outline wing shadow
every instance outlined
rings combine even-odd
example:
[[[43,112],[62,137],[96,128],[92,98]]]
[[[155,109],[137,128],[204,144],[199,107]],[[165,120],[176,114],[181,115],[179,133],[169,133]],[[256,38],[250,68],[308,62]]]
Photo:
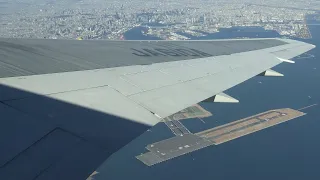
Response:
[[[3,85],[0,86],[0,179],[84,179],[90,175],[103,161],[138,136],[147,130],[149,126],[79,106],[21,90]]]

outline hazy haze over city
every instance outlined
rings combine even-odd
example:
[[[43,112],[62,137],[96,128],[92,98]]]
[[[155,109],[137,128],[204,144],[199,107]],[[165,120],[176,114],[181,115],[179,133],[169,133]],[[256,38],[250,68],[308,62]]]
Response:
[[[210,0],[191,1],[179,0],[159,0],[155,1],[139,0],[60,0],[0,0],[0,21],[1,25],[0,32],[0,37],[39,38],[62,39],[121,39],[124,32],[136,26],[149,23],[159,23],[167,25],[165,28],[150,28],[144,33],[166,39],[186,39],[182,36],[175,33],[182,32],[198,36],[204,35],[200,32],[207,33],[213,33],[219,31],[219,28],[226,28],[234,26],[259,26],[269,30],[275,30],[281,35],[308,38],[308,34],[305,21],[305,15],[314,13],[320,9],[320,2],[316,0],[305,1],[301,0],[270,0],[266,1],[262,0],[220,0],[216,1]]]

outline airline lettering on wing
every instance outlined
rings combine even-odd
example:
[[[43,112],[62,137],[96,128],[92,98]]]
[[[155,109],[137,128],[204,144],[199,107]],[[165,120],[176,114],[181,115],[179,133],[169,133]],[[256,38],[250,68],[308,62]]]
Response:
[[[134,51],[131,53],[137,56],[147,57],[154,56],[171,56],[175,57],[184,56],[205,57],[214,56],[212,55],[199,50],[193,49],[175,49],[159,48],[155,48],[149,49],[145,48],[139,49],[132,48],[130,49]]]

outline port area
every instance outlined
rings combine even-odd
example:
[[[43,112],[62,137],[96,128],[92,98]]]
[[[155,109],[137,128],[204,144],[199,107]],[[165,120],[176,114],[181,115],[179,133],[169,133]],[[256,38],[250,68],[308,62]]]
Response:
[[[207,147],[211,145],[218,145],[235,139],[258,131],[293,119],[302,116],[306,114],[302,112],[297,110],[287,108],[277,109],[268,111],[223,125],[193,134],[185,126],[181,127],[180,124],[178,129],[183,129],[184,132],[180,132],[178,136],[173,130],[172,132],[177,136],[148,145],[146,148],[149,152],[136,156],[136,158],[148,166],[151,166],[156,164],[203,148]]]

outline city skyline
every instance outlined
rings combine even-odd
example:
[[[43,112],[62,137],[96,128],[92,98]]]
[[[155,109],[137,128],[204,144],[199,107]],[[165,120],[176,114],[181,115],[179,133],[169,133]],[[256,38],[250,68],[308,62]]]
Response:
[[[271,1],[267,2],[261,1],[238,1],[234,0],[208,1],[203,0],[195,2],[191,1],[186,2],[181,0],[147,1],[142,0],[128,1],[113,1],[91,0],[76,1],[70,0],[53,1],[35,0],[18,0],[9,2],[2,0],[0,3],[0,8],[4,10],[0,17],[1,26],[0,33],[0,37],[29,38],[70,39],[105,39],[116,40],[123,39],[123,34],[127,31],[137,26],[150,23],[161,23],[168,26],[161,28],[156,28],[148,27],[146,34],[158,37],[162,39],[178,40],[189,39],[176,33],[181,32],[196,36],[203,36],[203,33],[213,33],[218,32],[220,28],[228,28],[236,26],[257,26],[269,30],[277,31],[280,35],[287,36],[305,38],[310,38],[310,34],[307,27],[305,20],[306,15],[316,13],[320,8],[320,3],[314,0],[307,3],[300,1]]]

